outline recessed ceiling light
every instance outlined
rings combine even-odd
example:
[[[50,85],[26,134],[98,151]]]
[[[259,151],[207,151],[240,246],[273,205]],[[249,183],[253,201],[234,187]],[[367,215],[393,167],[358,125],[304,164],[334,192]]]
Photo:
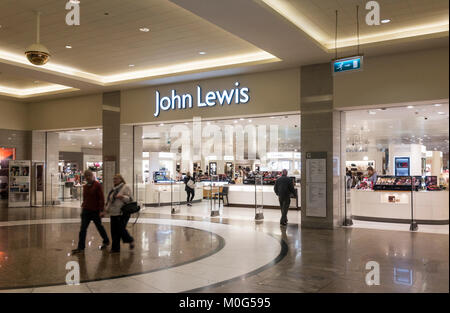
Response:
[[[199,54],[201,55],[205,55],[207,53],[203,51],[200,51]]]
[[[367,112],[371,115],[376,115],[376,111],[369,111]]]
[[[407,109],[411,109],[415,107],[413,106],[409,105],[411,106],[407,106]]]
[[[90,145],[92,145],[92,142],[87,143]]]
[[[70,49],[72,49],[72,46],[70,45],[65,45],[65,48]]]
[[[245,118],[240,118],[241,121],[245,120],[243,119]]]
[[[132,64],[127,65],[130,67],[134,67],[136,65]]]
[[[391,20],[389,19],[383,19],[382,21],[381,19],[381,23],[385,24],[391,22]]]
[[[446,113],[444,112],[438,112],[439,115],[444,115]]]
[[[253,121],[250,119],[247,121],[250,123]]]
[[[82,132],[86,131],[84,130],[86,129],[81,129]]]
[[[236,121],[235,119],[234,123],[238,123],[237,119]]]
[[[150,29],[146,27],[142,27],[138,29],[142,32],[149,32],[150,30]]]
[[[162,126],[160,127],[164,126],[164,123],[162,123],[158,126]]]
[[[80,0],[71,0],[68,2],[75,4],[80,4]]]
[[[443,104],[441,104],[437,103],[439,104],[435,104],[432,106],[439,107]]]

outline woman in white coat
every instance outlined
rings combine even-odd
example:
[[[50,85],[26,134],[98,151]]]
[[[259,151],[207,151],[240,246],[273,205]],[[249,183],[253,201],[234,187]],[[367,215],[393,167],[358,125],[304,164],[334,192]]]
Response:
[[[120,240],[122,239],[124,243],[130,243],[130,249],[134,249],[134,239],[126,229],[130,216],[129,214],[124,214],[121,210],[121,208],[132,200],[132,192],[130,187],[126,183],[124,179],[120,174],[116,174],[113,179],[114,186],[107,196],[106,211],[110,216],[112,244],[111,253],[115,253],[120,252]]]

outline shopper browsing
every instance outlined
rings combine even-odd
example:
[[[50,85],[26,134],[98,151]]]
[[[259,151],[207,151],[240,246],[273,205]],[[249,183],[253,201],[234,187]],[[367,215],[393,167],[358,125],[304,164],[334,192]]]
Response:
[[[130,249],[134,249],[134,239],[127,230],[127,224],[130,218],[129,214],[122,212],[121,208],[132,200],[132,192],[130,187],[126,183],[122,175],[116,174],[113,179],[114,186],[109,193],[107,198],[106,211],[110,216],[110,220],[112,243],[111,253],[115,253],[120,252],[120,242],[121,238],[124,243],[129,243]]]
[[[187,174],[185,178],[184,177],[185,190],[187,194],[187,204],[188,206],[192,206],[192,201],[195,195],[195,181],[190,172],[187,172]]]
[[[109,244],[109,239],[105,230],[102,224],[101,217],[104,217],[104,200],[103,189],[100,183],[95,180],[93,172],[87,169],[84,174],[87,184],[83,186],[83,198],[81,218],[81,225],[79,235],[78,249],[71,250],[73,254],[84,252],[87,229],[91,221],[93,221],[97,229],[103,240],[103,243],[100,249],[105,249]]]
[[[288,211],[290,203],[290,199],[291,195],[295,195],[295,189],[291,178],[287,177],[287,171],[285,168],[282,172],[282,176],[277,179],[274,187],[274,191],[279,198],[279,201],[281,210],[281,214],[280,225],[286,226],[288,221],[287,216]]]
[[[372,182],[372,186],[375,185],[375,184],[377,180],[377,174],[374,170],[373,167],[369,166],[367,170],[368,172],[368,177],[369,175],[368,180],[370,182]]]

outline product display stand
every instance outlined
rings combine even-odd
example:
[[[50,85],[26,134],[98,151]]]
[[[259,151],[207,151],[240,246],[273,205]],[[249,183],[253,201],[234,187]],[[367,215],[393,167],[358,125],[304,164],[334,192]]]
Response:
[[[220,186],[218,186],[218,192],[214,194],[213,191],[213,175],[211,175],[210,188],[210,216],[212,217],[219,216],[220,214],[220,208],[218,207],[216,207],[216,200],[215,196],[220,197],[219,192],[220,194]],[[220,199],[219,202],[220,204]]]
[[[263,201],[263,177],[259,175],[257,176],[255,176],[255,219],[256,221],[260,221],[264,220],[263,207],[264,206]],[[261,202],[259,206],[257,197],[258,191],[258,184],[262,185],[261,186]]]
[[[171,185],[170,192],[171,190],[170,196],[170,200],[171,214],[175,214],[180,213],[179,207],[175,207],[173,201],[173,179],[171,179],[170,182],[170,187]]]
[[[345,214],[344,217],[343,226],[352,226],[353,224],[353,223],[352,219],[347,217],[348,196],[348,188],[347,181],[347,177],[346,175],[344,179],[345,193],[345,204],[344,209]]]
[[[414,195],[415,181],[415,177],[410,177],[411,181],[411,218],[410,231],[416,231],[418,230],[418,226],[417,222],[414,221]]]

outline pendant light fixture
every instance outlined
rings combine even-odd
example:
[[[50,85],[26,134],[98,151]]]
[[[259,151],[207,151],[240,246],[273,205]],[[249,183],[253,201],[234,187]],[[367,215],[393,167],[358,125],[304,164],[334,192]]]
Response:
[[[48,49],[40,43],[40,12],[36,12],[37,20],[37,34],[36,43],[30,46],[26,49],[25,56],[26,54],[28,60],[34,65],[41,66],[47,63],[50,58],[50,53]]]

